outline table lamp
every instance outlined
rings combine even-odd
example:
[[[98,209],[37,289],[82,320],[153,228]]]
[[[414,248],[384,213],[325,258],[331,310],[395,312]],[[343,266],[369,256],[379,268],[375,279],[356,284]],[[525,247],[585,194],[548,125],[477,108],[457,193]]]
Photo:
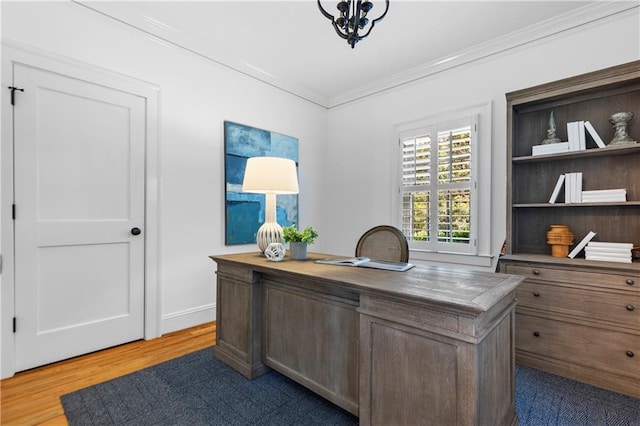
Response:
[[[276,194],[295,194],[299,193],[296,165],[294,161],[289,159],[276,157],[252,157],[247,160],[242,188],[244,192],[265,194],[265,221],[258,230],[256,238],[259,249],[263,253],[269,244],[275,242],[284,244],[282,227],[276,222]]]

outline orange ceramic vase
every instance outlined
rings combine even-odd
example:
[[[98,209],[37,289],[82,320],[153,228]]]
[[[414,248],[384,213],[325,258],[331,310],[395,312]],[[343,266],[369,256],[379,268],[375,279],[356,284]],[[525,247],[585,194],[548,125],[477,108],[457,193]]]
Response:
[[[568,257],[569,248],[573,243],[573,233],[569,229],[569,225],[551,225],[550,229],[547,233],[547,244],[551,245],[551,253],[552,257]]]

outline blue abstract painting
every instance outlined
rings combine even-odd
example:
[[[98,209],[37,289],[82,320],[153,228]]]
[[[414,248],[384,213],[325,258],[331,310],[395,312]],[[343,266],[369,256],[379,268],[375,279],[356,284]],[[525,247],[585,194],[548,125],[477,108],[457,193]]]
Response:
[[[225,245],[249,244],[255,243],[257,230],[265,220],[265,198],[264,194],[242,193],[242,186],[247,159],[258,156],[266,156],[287,158],[293,160],[298,166],[298,140],[292,137],[232,122],[224,121],[225,158]],[[276,195],[276,221],[283,227],[298,223],[298,194]]]

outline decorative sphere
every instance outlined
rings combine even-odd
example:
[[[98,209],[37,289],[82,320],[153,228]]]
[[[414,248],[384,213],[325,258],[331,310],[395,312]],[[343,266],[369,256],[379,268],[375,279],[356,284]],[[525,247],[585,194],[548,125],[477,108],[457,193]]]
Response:
[[[270,243],[265,250],[264,253],[265,256],[268,260],[276,262],[284,260],[285,255],[285,251],[283,243]]]

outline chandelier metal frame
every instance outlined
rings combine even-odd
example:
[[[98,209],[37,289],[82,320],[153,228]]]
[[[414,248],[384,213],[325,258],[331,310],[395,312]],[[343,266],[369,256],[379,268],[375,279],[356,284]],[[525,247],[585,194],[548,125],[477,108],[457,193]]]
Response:
[[[331,21],[336,33],[354,48],[356,43],[368,36],[376,23],[385,17],[389,8],[389,0],[385,0],[386,7],[384,13],[375,19],[371,20],[369,28],[364,35],[360,35],[359,31],[364,29],[369,24],[369,20],[366,16],[373,7],[373,2],[369,0],[342,0],[338,2],[337,8],[340,13],[339,17],[335,17],[326,11],[321,4],[321,0],[317,0],[318,7],[323,15]]]

